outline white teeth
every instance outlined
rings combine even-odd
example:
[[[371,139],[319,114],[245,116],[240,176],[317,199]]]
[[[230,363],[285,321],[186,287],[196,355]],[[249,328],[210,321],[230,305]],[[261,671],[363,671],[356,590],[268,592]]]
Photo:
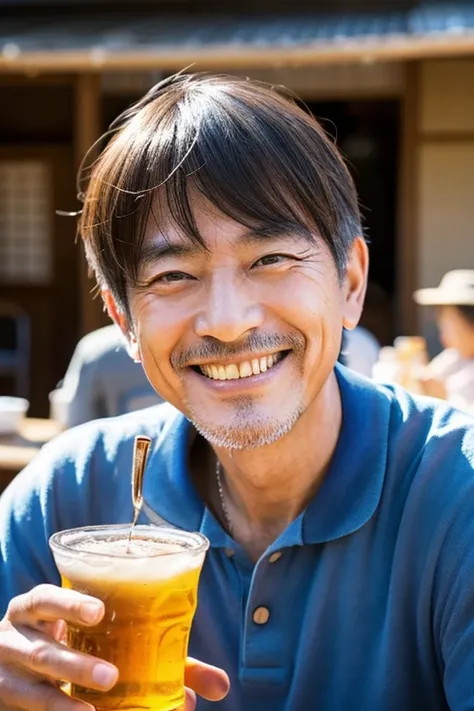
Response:
[[[234,364],[230,364],[225,367],[226,377],[226,379],[230,380],[231,379],[239,379],[240,375],[238,366]]]
[[[252,375],[252,366],[250,362],[244,362],[239,365],[239,373],[241,378],[243,378],[248,377]]]
[[[206,377],[216,380],[229,380],[249,377],[265,372],[282,359],[282,352],[273,354],[249,361],[245,361],[239,364],[219,365],[218,364],[204,365],[200,366],[201,371]]]

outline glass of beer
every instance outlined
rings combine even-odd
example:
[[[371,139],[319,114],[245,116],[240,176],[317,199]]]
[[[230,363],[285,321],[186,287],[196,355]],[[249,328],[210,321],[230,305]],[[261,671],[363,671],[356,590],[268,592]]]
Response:
[[[50,539],[50,545],[62,579],[62,586],[90,595],[103,601],[105,608],[104,619],[95,627],[83,627],[69,624],[67,642],[70,647],[110,662],[119,668],[119,681],[110,692],[98,692],[71,684],[67,690],[70,695],[91,704],[99,711],[114,711],[120,709],[148,711],[173,711],[185,703],[184,674],[190,630],[197,602],[198,581],[209,542],[204,536],[171,528],[140,525],[134,527],[132,534],[130,525],[88,527],[68,530],[54,534]]]

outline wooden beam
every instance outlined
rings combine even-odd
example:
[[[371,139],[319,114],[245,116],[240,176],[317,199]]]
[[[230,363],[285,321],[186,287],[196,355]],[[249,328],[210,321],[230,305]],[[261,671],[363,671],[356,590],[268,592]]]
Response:
[[[250,45],[227,44],[204,47],[175,46],[170,48],[157,46],[145,49],[110,52],[102,47],[81,50],[33,51],[23,51],[15,45],[12,51],[0,54],[0,72],[7,73],[76,72],[97,72],[109,70],[138,71],[157,69],[172,72],[191,65],[193,70],[226,70],[272,67],[276,64],[292,66],[311,66],[360,62],[364,63],[415,60],[419,59],[468,56],[474,54],[474,31],[468,31],[457,35],[437,34],[418,37],[407,36],[379,37],[360,37],[339,42],[334,41],[311,43],[294,47],[273,45],[266,47],[257,47]]]
[[[419,326],[417,316],[417,310],[412,295],[417,286],[418,264],[418,214],[419,128],[420,64],[410,62],[406,67],[406,75],[405,92],[402,104],[398,206],[397,267],[397,298],[395,324],[397,334],[417,335]]]
[[[419,139],[421,141],[425,144],[442,144],[465,143],[474,142],[474,131],[464,131],[454,132],[451,130],[442,133],[440,132],[426,133],[420,132]]]
[[[101,101],[100,78],[97,74],[80,74],[76,79],[75,92],[75,154],[76,170],[79,168],[85,156],[102,133],[101,126]],[[95,292],[95,279],[89,274],[82,244],[78,245],[80,252],[79,262],[81,290],[80,301],[80,330],[83,335],[110,322],[108,318],[104,313],[101,297],[92,298]],[[88,165],[93,158],[92,152],[87,160]]]

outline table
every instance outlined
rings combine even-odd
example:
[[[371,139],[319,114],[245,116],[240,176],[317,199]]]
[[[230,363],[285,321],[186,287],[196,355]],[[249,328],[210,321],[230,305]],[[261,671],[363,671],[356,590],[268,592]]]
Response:
[[[0,434],[0,492],[4,489],[17,473],[31,461],[38,452],[42,445],[61,432],[61,426],[55,420],[34,418],[24,418],[17,433],[5,435]]]

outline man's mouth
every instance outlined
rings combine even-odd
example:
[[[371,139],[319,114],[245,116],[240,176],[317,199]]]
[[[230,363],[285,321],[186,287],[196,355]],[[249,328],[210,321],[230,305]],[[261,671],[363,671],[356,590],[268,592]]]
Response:
[[[289,351],[278,351],[278,352],[260,357],[234,363],[225,364],[215,363],[193,366],[194,370],[199,373],[210,379],[217,380],[235,380],[261,374],[266,372],[288,355]]]

